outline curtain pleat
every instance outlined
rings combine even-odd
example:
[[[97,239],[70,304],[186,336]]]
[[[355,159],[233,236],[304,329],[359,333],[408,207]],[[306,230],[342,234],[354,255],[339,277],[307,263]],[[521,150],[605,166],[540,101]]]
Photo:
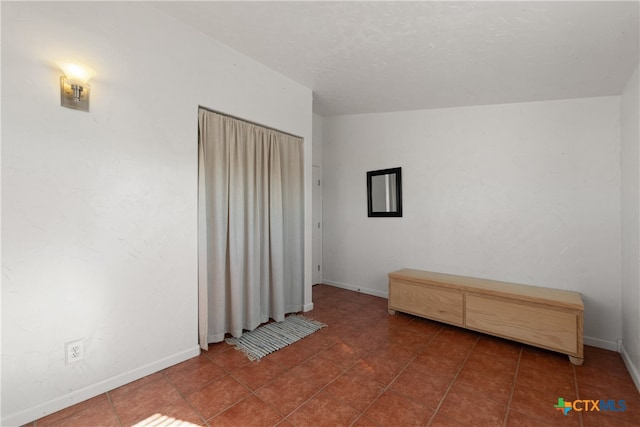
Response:
[[[272,318],[277,321],[283,320],[286,313],[302,310],[303,301],[303,211],[304,207],[303,186],[302,139],[202,109],[199,112],[199,337],[201,347],[206,349],[208,343],[221,342],[227,332],[237,337],[245,330],[251,330]]]

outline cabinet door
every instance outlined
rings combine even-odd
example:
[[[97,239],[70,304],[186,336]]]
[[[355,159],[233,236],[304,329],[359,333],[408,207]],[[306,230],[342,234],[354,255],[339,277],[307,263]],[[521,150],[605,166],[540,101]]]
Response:
[[[463,325],[463,292],[449,289],[391,279],[389,285],[389,308],[408,313],[441,321],[457,325]]]
[[[504,337],[573,355],[578,353],[577,335],[578,317],[574,312],[553,307],[485,296],[469,293],[466,297],[466,326],[472,329]]]

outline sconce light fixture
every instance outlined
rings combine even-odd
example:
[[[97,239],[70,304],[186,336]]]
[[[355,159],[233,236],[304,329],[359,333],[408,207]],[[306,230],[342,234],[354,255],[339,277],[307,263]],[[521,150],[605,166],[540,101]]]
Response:
[[[61,98],[61,106],[73,109],[85,111],[89,111],[89,103],[90,87],[87,82],[96,75],[95,71],[87,67],[72,63],[60,63],[59,65],[65,75],[60,78]]]

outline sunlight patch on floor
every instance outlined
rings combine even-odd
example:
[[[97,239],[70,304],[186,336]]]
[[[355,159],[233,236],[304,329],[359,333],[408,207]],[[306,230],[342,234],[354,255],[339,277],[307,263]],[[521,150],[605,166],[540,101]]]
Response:
[[[165,415],[159,414],[155,414],[136,424],[132,427],[192,427],[200,427],[195,424],[185,421],[173,418]]]

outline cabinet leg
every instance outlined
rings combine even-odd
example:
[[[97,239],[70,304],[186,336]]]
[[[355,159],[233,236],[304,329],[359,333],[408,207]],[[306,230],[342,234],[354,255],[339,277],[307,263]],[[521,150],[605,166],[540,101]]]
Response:
[[[392,309],[388,309],[388,313],[391,315],[395,315],[396,311]]]
[[[580,358],[572,356],[569,356],[569,359],[571,363],[575,365],[580,366],[583,364],[584,360],[584,358]]]

